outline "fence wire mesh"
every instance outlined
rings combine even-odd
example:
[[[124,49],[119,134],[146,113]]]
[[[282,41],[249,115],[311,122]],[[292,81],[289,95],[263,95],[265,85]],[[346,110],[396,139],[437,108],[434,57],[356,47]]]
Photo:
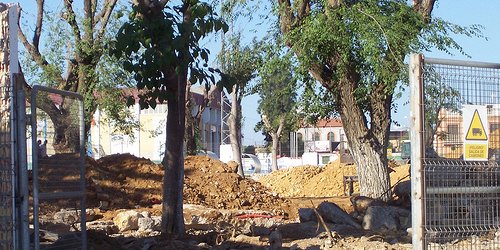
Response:
[[[500,249],[500,168],[498,163],[500,159],[500,65],[440,60],[427,58],[422,66],[423,72],[423,146],[424,150],[423,161],[424,233],[425,249]],[[471,142],[478,146],[477,155],[467,144]],[[480,117],[478,109],[485,110],[486,117]],[[469,107],[473,107],[471,116]],[[479,116],[482,120],[478,124]],[[480,159],[469,160],[475,157]]]
[[[0,249],[13,249],[13,216],[12,197],[13,193],[12,180],[13,176],[12,153],[12,145],[11,130],[12,126],[11,119],[11,109],[12,101],[10,84],[0,86],[0,103],[1,101],[0,110]]]
[[[35,249],[85,249],[86,245],[85,224],[85,180],[83,135],[84,131],[83,120],[83,102],[81,96],[71,93],[36,86],[32,93],[32,130],[33,178],[33,193],[34,207],[33,211],[35,235],[34,242]]]

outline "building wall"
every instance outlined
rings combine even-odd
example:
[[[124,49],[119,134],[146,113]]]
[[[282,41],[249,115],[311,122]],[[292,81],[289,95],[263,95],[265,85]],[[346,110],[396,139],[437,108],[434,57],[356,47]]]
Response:
[[[310,127],[306,128],[301,128],[297,130],[297,134],[298,133],[302,134],[304,141],[315,141],[314,135],[315,137],[315,133],[319,133],[319,140],[316,140],[317,141],[327,141],[329,140],[328,135],[331,131],[333,134],[333,140],[331,141],[337,141],[346,140],[344,131],[343,127],[323,127],[319,128],[313,127]]]
[[[106,118],[103,112],[97,111],[94,117],[94,121],[91,128],[91,143],[93,150],[93,158],[99,158],[106,155],[121,153],[129,153],[139,157],[143,157],[159,163],[162,160],[165,147],[166,131],[167,104],[158,104],[155,109],[150,109],[140,110],[139,105],[136,104],[129,109],[133,112],[136,121],[139,121],[140,129],[136,129],[133,133],[134,136],[125,135],[119,131],[115,131],[113,125],[106,122]],[[219,154],[220,138],[220,109],[213,107],[207,107],[202,116],[200,128],[201,144],[204,149]],[[192,110],[193,114],[197,110]]]
[[[464,128],[463,119],[461,113],[444,110],[441,110],[439,115],[441,120],[440,126],[437,128],[437,132],[434,136],[434,141],[433,146],[439,156],[449,158],[460,158],[463,154],[463,144],[466,131],[469,128]],[[488,115],[486,123],[488,127],[488,137],[489,149],[495,150],[500,148],[500,133],[498,129],[500,128],[500,108],[496,105],[490,105],[493,107],[488,107]]]

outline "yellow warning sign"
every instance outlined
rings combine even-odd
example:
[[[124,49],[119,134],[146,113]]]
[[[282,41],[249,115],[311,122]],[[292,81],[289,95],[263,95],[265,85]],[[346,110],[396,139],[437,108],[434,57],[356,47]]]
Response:
[[[488,145],[486,144],[466,144],[465,147],[465,156],[464,154],[465,159],[487,159],[488,157]]]
[[[487,141],[487,135],[477,109],[475,109],[471,122],[467,131],[465,139],[468,140],[476,140]]]

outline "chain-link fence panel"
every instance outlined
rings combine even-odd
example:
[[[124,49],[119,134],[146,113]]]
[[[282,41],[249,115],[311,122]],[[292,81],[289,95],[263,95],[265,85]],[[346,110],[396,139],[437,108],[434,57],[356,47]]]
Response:
[[[423,249],[500,249],[500,169],[499,165],[500,159],[500,64],[421,58],[419,65],[421,90],[414,99],[418,100],[419,112],[420,130],[416,132],[418,144],[416,150],[420,154],[411,160],[419,159],[419,162],[412,162],[412,167],[421,169],[411,172],[420,176],[411,178],[421,182],[413,190],[418,193],[413,195],[421,198],[421,211],[414,209],[414,213],[421,212],[420,217],[422,232]]]
[[[34,241],[35,249],[86,249],[85,219],[85,165],[83,105],[82,96],[71,92],[62,91],[39,86],[34,86],[32,93],[32,127],[33,185],[32,193],[33,197],[33,212],[35,236]]]
[[[13,174],[14,168],[13,164],[12,145],[11,127],[12,123],[11,116],[12,94],[10,84],[2,79],[0,82],[0,249],[13,249],[13,231],[14,226],[13,221]]]

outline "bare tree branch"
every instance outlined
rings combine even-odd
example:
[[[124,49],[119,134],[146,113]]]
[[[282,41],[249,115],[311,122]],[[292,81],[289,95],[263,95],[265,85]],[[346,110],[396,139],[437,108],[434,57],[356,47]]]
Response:
[[[277,137],[280,137],[284,127],[285,123],[285,119],[284,117],[280,117],[279,124],[278,128],[276,132]]]
[[[97,24],[96,16],[97,14],[97,0],[91,0],[91,8],[92,12],[93,20],[94,21],[92,25],[93,26]],[[106,0],[105,3],[107,2]],[[105,6],[104,4],[103,6]]]
[[[33,45],[38,51],[39,45],[39,40],[41,35],[42,25],[43,16],[44,8],[44,0],[37,0],[38,12],[37,11],[36,25],[33,38]]]
[[[286,34],[291,30],[293,22],[294,22],[295,18],[292,8],[290,0],[278,0],[278,1],[280,8],[279,18],[280,22],[280,28],[283,34]]]
[[[413,6],[414,10],[415,10],[423,16],[426,21],[430,21],[431,12],[432,12],[435,2],[435,0],[413,0]]]
[[[160,0],[159,5],[163,7],[167,6],[166,5],[169,1],[170,0]]]
[[[304,18],[308,13],[309,15],[310,9],[310,1],[302,0],[301,2],[301,6],[298,13],[298,18],[300,19]]]
[[[114,8],[116,6],[117,0],[107,0],[103,8],[103,16],[98,19],[96,19],[96,25],[99,20],[100,22],[100,28],[97,34],[96,40],[95,44],[100,44],[101,41],[104,34],[106,30],[106,27],[109,21],[109,19]]]
[[[84,30],[84,40],[89,43],[89,46],[93,41],[93,36],[94,20],[94,16],[92,10],[92,0],[85,0],[84,3],[84,24],[83,22]]]
[[[106,0],[104,4],[103,3],[103,7],[99,13],[100,14],[96,14],[94,18],[96,24],[98,24],[101,20],[105,14],[107,10],[107,7],[110,1],[111,0]]]
[[[49,62],[43,58],[39,51],[38,47],[36,47],[28,41],[20,25],[21,12],[19,10],[18,19],[18,36],[20,40],[36,64],[40,67],[45,70],[46,69],[50,66]],[[65,82],[63,78],[59,76],[58,75],[56,80],[59,84],[63,84]]]
[[[73,1],[74,0],[64,0],[64,4],[67,12],[63,17],[68,23],[71,27],[75,36],[79,42],[82,39],[81,36],[79,27],[76,20],[76,16],[72,7]]]

